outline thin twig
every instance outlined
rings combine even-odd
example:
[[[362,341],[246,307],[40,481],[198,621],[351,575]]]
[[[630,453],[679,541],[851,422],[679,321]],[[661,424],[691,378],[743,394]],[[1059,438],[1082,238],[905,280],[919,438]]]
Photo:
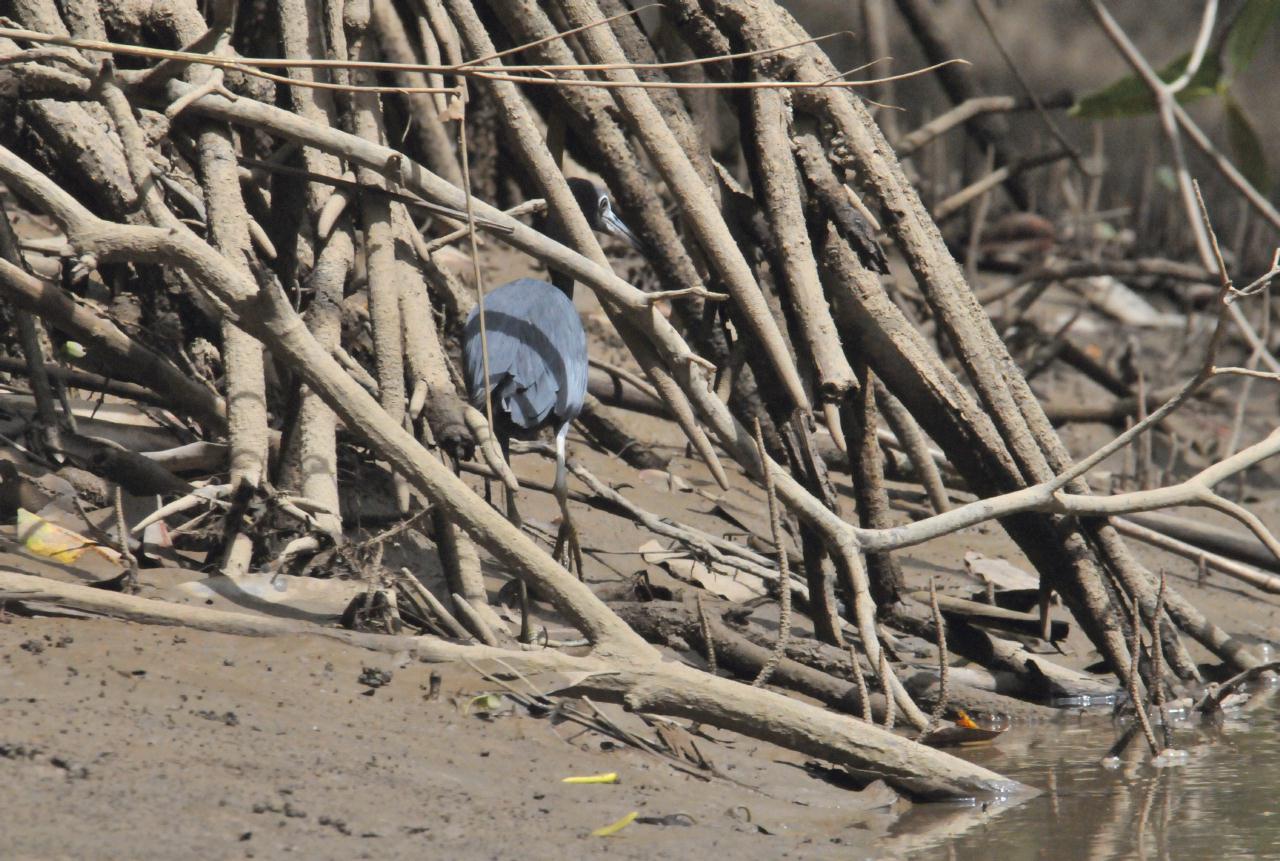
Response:
[[[936,632],[939,666],[939,690],[937,700],[930,716],[932,724],[939,725],[946,710],[948,695],[948,658],[945,623],[938,600],[936,589],[936,578],[931,576],[929,583],[930,606]]]
[[[715,676],[718,670],[714,642],[712,637],[710,620],[706,609],[702,591],[695,592],[701,633],[705,648],[705,654],[708,666],[708,672]]]
[[[781,520],[781,512],[770,470],[764,470],[764,482],[767,499],[772,540],[777,558],[779,578],[778,586],[779,615],[777,640],[773,650],[751,685],[758,687],[763,686],[783,658],[790,635],[791,619],[791,604],[790,573]],[[757,417],[754,427],[756,444],[762,461],[767,455],[760,423]]]
[[[886,730],[892,730],[894,726],[896,713],[895,698],[891,681],[892,673],[885,650],[880,650],[879,676],[886,703],[886,710],[883,724]]]
[[[850,643],[847,647],[851,663],[853,677],[858,691],[862,721],[872,724],[873,718],[870,696],[865,677],[856,650]],[[887,708],[892,710],[892,704],[888,704]]]
[[[1162,658],[1163,647],[1162,642],[1163,615],[1165,606],[1166,586],[1166,573],[1161,570],[1156,604],[1151,621],[1152,646],[1151,651],[1151,662],[1152,706],[1160,717],[1165,750],[1171,748],[1171,729],[1168,715],[1165,710],[1165,703]]]
[[[466,227],[477,301],[476,308],[481,343],[485,416],[490,429],[495,428],[492,400],[489,351],[487,336],[486,314],[484,304],[484,281],[479,257],[470,173],[466,127],[466,107],[468,96],[465,82],[459,81],[454,97],[462,112],[458,125],[459,149],[466,203]]]
[[[1131,610],[1131,634],[1129,648],[1131,662],[1126,681],[1128,694],[1138,720],[1153,756],[1158,754],[1159,748],[1145,709],[1145,703],[1140,695],[1139,680],[1139,665],[1142,643],[1141,636],[1142,626],[1139,600],[1136,596],[1132,599]]]
[[[1172,82],[1168,84],[1168,89],[1171,94],[1176,94],[1184,89],[1191,81],[1199,71],[1207,52],[1216,19],[1218,8],[1218,0],[1207,0],[1196,40],[1189,60],[1182,74]]]
[[[116,485],[114,492],[114,516],[120,552],[125,561],[128,568],[128,574],[125,580],[123,591],[127,594],[136,594],[139,587],[139,569],[137,561],[129,545],[129,532],[126,521],[123,504],[123,492],[120,486]]]
[[[448,74],[535,85],[596,87],[607,89],[657,89],[694,90],[846,88],[867,87],[917,77],[950,65],[969,65],[967,60],[951,59],[924,68],[882,78],[858,81],[828,79],[816,81],[698,82],[631,80],[624,81],[562,78],[552,73],[598,69],[612,71],[653,68],[662,68],[664,64],[613,63],[592,65],[574,64],[560,67],[547,65],[503,66],[504,73],[491,73],[483,66],[463,64],[443,66],[329,59],[296,59],[253,57],[228,57],[89,39],[72,38],[17,28],[0,28],[0,38],[152,59],[170,60],[231,70],[284,85],[349,92],[384,93],[456,93],[456,87],[363,86],[299,80],[263,71],[267,68],[330,68],[379,72],[417,72],[429,74]],[[701,62],[717,62],[737,55],[726,55],[721,57],[701,58]],[[777,47],[751,54],[774,53],[786,47]],[[509,74],[513,71],[537,73],[533,75]],[[690,65],[691,61],[678,61]]]
[[[985,0],[973,0],[973,4],[999,53],[1027,98],[1032,104],[1051,135],[1058,143],[1061,148],[1066,151],[1077,168],[1083,174],[1088,175],[1078,150],[1063,134],[1035,93],[1008,51],[999,36],[986,6]]]

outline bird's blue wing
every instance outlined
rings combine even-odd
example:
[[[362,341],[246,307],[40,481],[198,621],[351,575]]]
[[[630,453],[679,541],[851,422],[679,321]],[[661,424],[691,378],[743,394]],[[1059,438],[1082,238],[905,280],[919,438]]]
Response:
[[[497,288],[485,298],[485,316],[489,363],[489,386],[497,408],[506,411],[516,425],[530,430],[554,415],[558,423],[570,421],[580,412],[585,395],[587,374],[586,341],[581,321],[570,299],[556,286],[532,279],[521,279]],[[474,404],[483,405],[485,389],[483,358],[477,310],[473,309],[464,330],[464,358],[468,388]]]

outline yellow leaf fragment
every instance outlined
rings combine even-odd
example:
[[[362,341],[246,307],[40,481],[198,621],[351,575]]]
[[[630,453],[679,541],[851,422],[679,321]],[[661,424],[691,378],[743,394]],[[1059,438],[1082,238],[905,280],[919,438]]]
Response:
[[[475,697],[468,702],[464,711],[465,715],[473,712],[491,712],[496,711],[502,707],[503,703],[503,699],[500,695],[492,693],[486,693]]]
[[[17,538],[30,553],[64,563],[74,563],[86,552],[93,551],[112,562],[119,562],[120,558],[118,552],[39,516],[25,509],[19,508],[17,514]]]
[[[618,782],[618,774],[614,772],[584,776],[571,776],[562,779],[562,783],[571,784],[613,784]]]
[[[606,837],[614,835],[626,827],[637,818],[639,812],[633,811],[611,824],[592,831],[592,836],[599,837]]]

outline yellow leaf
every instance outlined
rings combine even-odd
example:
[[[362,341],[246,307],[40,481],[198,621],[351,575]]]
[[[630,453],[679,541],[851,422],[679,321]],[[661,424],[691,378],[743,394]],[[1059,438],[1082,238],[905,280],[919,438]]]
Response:
[[[74,563],[86,552],[93,551],[112,562],[120,562],[119,552],[45,519],[25,509],[19,508],[17,514],[17,538],[30,553],[65,563]]]
[[[614,772],[585,776],[574,776],[563,778],[561,783],[572,784],[613,784],[618,782],[618,774]]]
[[[473,709],[477,712],[494,712],[501,708],[503,704],[503,698],[499,695],[491,693],[486,693],[475,697],[467,703],[464,713],[470,714]]]
[[[599,837],[606,837],[614,835],[633,822],[638,817],[638,812],[633,811],[611,824],[595,830],[592,832],[592,836]]]

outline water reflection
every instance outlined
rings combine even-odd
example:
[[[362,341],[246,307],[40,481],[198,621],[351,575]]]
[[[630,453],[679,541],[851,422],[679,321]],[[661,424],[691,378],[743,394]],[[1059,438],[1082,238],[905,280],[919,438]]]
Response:
[[[1104,768],[1100,761],[1121,728],[1095,716],[1069,719],[1055,725],[1011,728],[997,746],[960,753],[965,758],[1045,791],[1041,796],[1010,809],[988,812],[916,805],[895,824],[880,847],[894,855],[1008,861],[1015,859],[1105,859],[1280,858],[1280,700],[1273,691],[1261,693],[1218,726],[1189,721],[1175,725],[1174,744],[1190,753],[1187,761],[1178,767],[1154,768],[1140,738],[1127,750],[1117,768]]]

